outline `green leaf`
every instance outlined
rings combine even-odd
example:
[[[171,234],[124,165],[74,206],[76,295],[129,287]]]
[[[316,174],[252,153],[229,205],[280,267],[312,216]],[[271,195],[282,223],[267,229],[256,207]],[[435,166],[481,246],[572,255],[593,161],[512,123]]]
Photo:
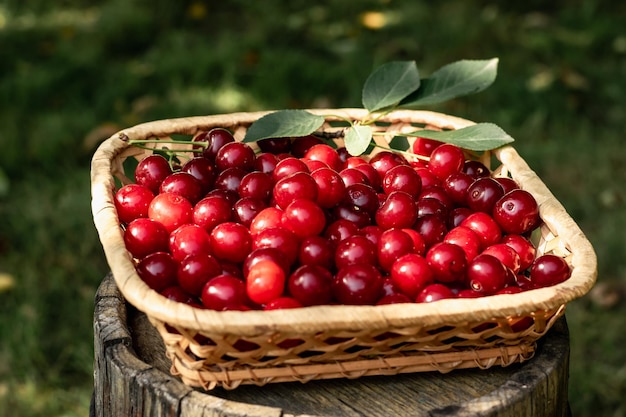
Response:
[[[495,124],[489,123],[480,123],[459,129],[443,131],[423,130],[414,132],[408,136],[423,137],[453,144],[466,149],[474,151],[483,151],[495,149],[514,141],[508,134]]]
[[[259,140],[268,138],[293,137],[305,136],[311,134],[321,127],[325,120],[324,116],[318,116],[303,110],[281,110],[268,114],[260,118],[249,127],[242,142],[254,142]]]
[[[363,88],[362,95],[362,101],[363,105],[368,111],[373,112],[396,104],[418,89],[420,85],[420,79],[416,63],[413,61],[395,61],[382,65],[372,72],[366,81]]]
[[[372,130],[370,126],[356,125],[349,128],[345,131],[344,143],[347,150],[350,155],[357,156],[365,152],[369,146],[372,138]]]
[[[462,60],[444,66],[432,73],[430,77],[423,79],[420,88],[412,94],[405,98],[399,105],[399,107],[408,108],[439,103],[461,96],[472,94],[482,91],[492,84],[495,80],[497,73],[498,58],[494,58],[489,60]]]

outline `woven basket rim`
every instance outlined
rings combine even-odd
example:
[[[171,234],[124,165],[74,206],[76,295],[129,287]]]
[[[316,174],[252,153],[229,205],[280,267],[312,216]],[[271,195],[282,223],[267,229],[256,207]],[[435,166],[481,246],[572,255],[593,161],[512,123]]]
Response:
[[[566,281],[554,286],[512,294],[507,294],[470,299],[450,299],[429,303],[395,304],[380,306],[358,306],[332,305],[305,307],[297,309],[265,311],[216,311],[199,309],[169,300],[148,287],[137,274],[130,255],[125,247],[113,199],[115,185],[112,173],[112,162],[129,144],[121,138],[143,138],[168,136],[175,133],[192,135],[213,127],[230,127],[251,123],[270,111],[234,113],[159,120],[141,124],[119,131],[103,142],[93,155],[91,169],[92,215],[108,262],[118,287],[128,302],[149,316],[164,322],[207,333],[223,334],[230,333],[244,336],[275,332],[306,333],[329,330],[400,328],[417,324],[427,326],[482,321],[500,317],[511,317],[530,315],[534,312],[552,310],[586,294],[597,280],[597,259],[593,248],[579,227],[545,185],[512,146],[505,146],[493,152],[524,188],[532,193],[539,203],[541,217],[566,244],[571,253],[572,276]],[[456,129],[471,125],[471,121],[431,111],[402,110],[393,112],[382,118],[382,122],[401,122],[422,123],[448,129]],[[312,113],[321,115],[338,114],[358,121],[368,114],[364,109],[308,109]]]

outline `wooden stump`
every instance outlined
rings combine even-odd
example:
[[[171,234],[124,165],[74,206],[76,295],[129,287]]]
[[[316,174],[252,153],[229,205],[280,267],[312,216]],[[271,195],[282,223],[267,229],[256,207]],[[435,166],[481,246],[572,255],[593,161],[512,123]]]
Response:
[[[118,290],[112,277],[108,275],[99,287],[95,301],[94,330],[94,392],[91,415],[95,417],[113,416],[204,417],[212,416],[231,417],[393,416],[418,416],[439,417],[448,416],[549,417],[569,415],[568,399],[569,336],[565,318],[561,319],[540,342],[535,357],[526,363],[488,369],[457,370],[445,375],[435,372],[386,376],[365,377],[354,380],[341,379],[320,381],[271,384],[263,387],[243,386],[231,391],[219,388],[209,392],[200,391],[187,386],[169,374],[169,365],[161,338],[145,316],[127,304]]]

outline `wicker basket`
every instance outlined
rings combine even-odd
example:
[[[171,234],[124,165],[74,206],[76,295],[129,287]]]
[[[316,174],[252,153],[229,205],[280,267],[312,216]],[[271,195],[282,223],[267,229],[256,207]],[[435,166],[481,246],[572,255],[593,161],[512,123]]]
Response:
[[[239,141],[244,136],[246,128],[266,112],[256,112],[163,120],[139,125],[117,133],[103,143],[95,153],[92,164],[92,207],[94,219],[106,257],[120,291],[131,304],[147,315],[164,340],[167,355],[172,361],[172,372],[188,385],[212,389],[216,387],[231,389],[240,385],[333,378],[355,378],[367,375],[386,375],[411,372],[436,371],[445,372],[462,368],[488,368],[496,365],[505,366],[530,359],[534,353],[537,341],[564,312],[566,303],[587,293],[596,280],[596,257],[593,249],[579,228],[547,188],[512,147],[507,146],[482,156],[484,163],[497,159],[496,175],[511,176],[538,201],[543,222],[538,244],[538,254],[553,253],[565,258],[572,268],[571,278],[556,286],[512,294],[470,299],[450,299],[427,304],[396,304],[381,306],[316,306],[297,309],[266,311],[218,311],[202,310],[168,300],[149,288],[136,273],[132,257],[124,246],[123,235],[113,201],[116,178],[123,183],[130,182],[124,173],[123,162],[128,157],[143,158],[151,152],[129,146],[127,139],[167,138],[171,135],[192,135],[217,127],[229,128]],[[433,112],[417,111],[396,111],[382,118],[376,128],[389,132],[387,139],[423,127],[431,129],[456,129],[470,125],[469,121]],[[368,114],[362,109],[310,110],[319,115],[340,114],[351,120],[360,120]],[[331,129],[333,120],[327,119],[326,128]]]

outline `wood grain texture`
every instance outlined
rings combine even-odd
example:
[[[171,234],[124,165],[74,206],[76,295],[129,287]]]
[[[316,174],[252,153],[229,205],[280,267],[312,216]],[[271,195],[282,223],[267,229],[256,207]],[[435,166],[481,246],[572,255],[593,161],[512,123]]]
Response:
[[[92,416],[221,417],[295,417],[318,416],[356,417],[385,416],[409,416],[441,417],[448,416],[541,417],[568,416],[567,384],[569,361],[569,336],[566,322],[562,318],[540,342],[536,356],[530,362],[505,368],[495,367],[485,370],[457,370],[448,374],[428,373],[366,377],[353,380],[342,379],[310,382],[306,384],[296,382],[267,385],[263,387],[243,386],[231,391],[217,389],[207,393],[190,388],[169,374],[169,361],[164,355],[163,342],[144,314],[128,306],[109,275],[103,281],[97,293],[94,315],[94,392]]]

